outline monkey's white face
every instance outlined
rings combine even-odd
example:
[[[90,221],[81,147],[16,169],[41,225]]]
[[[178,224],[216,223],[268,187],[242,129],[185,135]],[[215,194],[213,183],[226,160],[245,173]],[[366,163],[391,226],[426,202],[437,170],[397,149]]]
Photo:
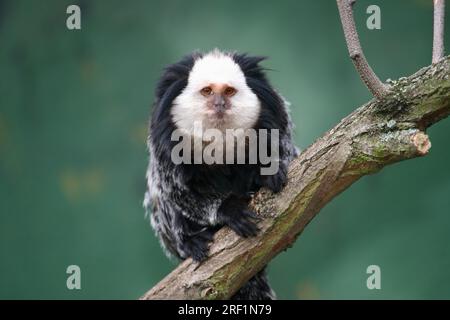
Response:
[[[187,134],[194,135],[194,126],[202,125],[203,130],[214,128],[223,131],[227,129],[251,129],[258,120],[261,108],[259,99],[247,85],[244,73],[230,56],[216,50],[196,60],[190,73],[187,86],[174,101],[171,111],[172,118],[177,128],[184,130]]]

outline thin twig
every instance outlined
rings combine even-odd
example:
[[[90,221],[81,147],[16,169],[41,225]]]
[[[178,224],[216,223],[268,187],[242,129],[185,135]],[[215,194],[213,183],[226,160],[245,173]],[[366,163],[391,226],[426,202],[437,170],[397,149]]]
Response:
[[[444,30],[445,4],[445,0],[434,0],[434,17],[433,40],[433,46],[432,63],[435,63],[442,59],[444,55]]]
[[[373,95],[378,98],[383,97],[388,91],[388,87],[380,81],[368,63],[363,53],[356,28],[352,10],[352,6],[357,0],[337,0],[338,8],[350,57],[352,60],[362,80]]]

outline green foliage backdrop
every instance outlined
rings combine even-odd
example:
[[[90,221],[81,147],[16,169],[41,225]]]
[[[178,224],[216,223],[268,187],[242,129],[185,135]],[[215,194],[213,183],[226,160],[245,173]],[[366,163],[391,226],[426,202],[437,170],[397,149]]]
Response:
[[[147,159],[145,144],[147,121],[153,98],[153,88],[163,66],[196,49],[208,50],[216,47],[270,56],[266,63],[273,83],[291,102],[298,143],[303,149],[355,108],[371,98],[348,59],[335,1],[246,1],[121,1],[1,0],[0,8],[0,298],[135,299],[176,266],[164,256],[144,215],[142,207]],[[291,299],[408,298],[450,298],[450,150],[449,145],[450,121],[443,121],[429,131],[433,147],[428,157],[397,164],[373,176],[364,178],[327,206],[307,228],[293,248],[277,257],[269,266],[270,279],[280,298]],[[382,80],[410,74],[431,62],[432,24],[432,1],[424,0],[359,0],[356,7],[356,17],[365,54]],[[65,25],[66,6],[79,3],[82,11],[82,31],[68,31]],[[82,273],[82,290],[69,291],[66,287],[66,267],[72,264],[80,265]],[[383,29],[371,31],[365,27],[366,9],[371,4],[380,5]],[[366,267],[372,264],[380,265],[382,273],[382,289],[370,291],[366,286]]]

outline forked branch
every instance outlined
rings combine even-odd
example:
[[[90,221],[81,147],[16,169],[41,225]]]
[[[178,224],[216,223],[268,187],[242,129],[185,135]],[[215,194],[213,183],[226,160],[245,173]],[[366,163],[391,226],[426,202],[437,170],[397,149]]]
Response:
[[[361,49],[353,17],[352,6],[355,0],[337,0],[340,15],[350,55],[364,83],[377,98],[356,110],[304,151],[290,166],[288,184],[282,192],[274,194],[266,190],[259,191],[254,197],[251,204],[252,209],[264,218],[260,225],[261,231],[256,238],[242,239],[225,227],[217,233],[210,249],[210,257],[199,265],[190,259],[185,260],[171,273],[144,295],[141,299],[228,299],[247,281],[267,264],[273,257],[293,244],[297,237],[320,210],[337,195],[363,176],[375,173],[389,164],[404,160],[426,155],[431,145],[425,130],[431,125],[450,115],[450,57],[443,58],[443,24],[444,0],[435,0],[435,24],[433,58],[434,64],[409,77],[393,82],[389,90],[378,78],[368,64]]]

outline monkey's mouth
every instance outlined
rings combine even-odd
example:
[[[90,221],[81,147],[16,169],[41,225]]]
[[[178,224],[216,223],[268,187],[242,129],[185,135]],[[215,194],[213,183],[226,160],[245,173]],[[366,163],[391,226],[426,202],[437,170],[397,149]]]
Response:
[[[209,116],[204,119],[203,123],[204,129],[217,129],[221,131],[229,127],[229,118],[227,114],[225,114],[219,115],[215,114]]]
[[[226,114],[226,112],[224,111],[217,111],[214,113],[214,117],[217,119],[221,120],[225,118]]]
[[[208,122],[213,123],[218,123],[222,124],[226,122],[230,118],[230,114],[229,110],[216,110],[212,111],[209,111],[207,114],[207,118]]]

